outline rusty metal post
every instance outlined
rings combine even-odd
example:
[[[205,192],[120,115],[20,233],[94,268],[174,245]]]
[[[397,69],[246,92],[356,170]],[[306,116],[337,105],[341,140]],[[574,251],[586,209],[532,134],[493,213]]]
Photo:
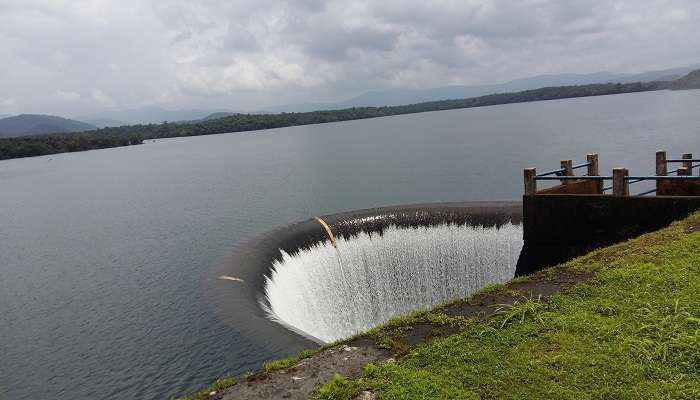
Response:
[[[532,195],[536,194],[537,190],[536,173],[536,168],[525,168],[524,171],[524,195]]]
[[[628,170],[625,168],[613,168],[613,196],[620,197],[629,195],[629,181],[624,177],[628,176]]]
[[[563,174],[565,176],[573,176],[573,165],[572,160],[562,160],[560,163],[561,168],[564,169]],[[569,184],[571,182],[567,180],[562,180],[561,183],[563,185]]]

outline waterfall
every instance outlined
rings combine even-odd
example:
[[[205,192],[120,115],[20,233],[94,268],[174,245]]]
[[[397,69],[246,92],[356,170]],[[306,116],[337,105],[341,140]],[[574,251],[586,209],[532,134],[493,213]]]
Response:
[[[419,227],[405,227],[389,226],[381,235],[362,232],[349,238],[337,238],[335,248],[330,242],[325,241],[292,255],[282,251],[282,260],[273,262],[271,272],[265,283],[265,308],[269,317],[292,329],[325,342],[339,340],[370,329],[395,316],[420,309],[428,309],[451,300],[464,297],[489,284],[504,282],[512,278],[523,242],[521,225],[508,223],[498,227],[489,227],[449,224]]]

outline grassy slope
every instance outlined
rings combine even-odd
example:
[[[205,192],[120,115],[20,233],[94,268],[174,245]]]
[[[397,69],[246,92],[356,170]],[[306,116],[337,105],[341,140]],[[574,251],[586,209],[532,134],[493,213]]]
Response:
[[[457,334],[417,348],[397,363],[367,366],[363,376],[353,381],[339,377],[318,390],[317,397],[321,399],[349,399],[365,389],[374,392],[382,399],[546,399],[700,399],[700,233],[687,233],[688,226],[700,222],[700,212],[687,219],[657,232],[594,252],[563,265],[570,269],[595,272],[596,276],[592,281],[545,301],[532,300],[510,306],[500,316],[465,324]]]

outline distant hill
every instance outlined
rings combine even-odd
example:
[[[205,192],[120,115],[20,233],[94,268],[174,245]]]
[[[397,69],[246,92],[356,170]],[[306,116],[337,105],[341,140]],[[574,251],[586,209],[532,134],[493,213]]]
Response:
[[[229,112],[216,112],[218,113],[213,113],[205,117],[200,119],[200,121],[204,121],[218,119],[236,115],[241,113]]]
[[[477,97],[436,101],[399,106],[377,107],[354,107],[345,109],[294,113],[264,114],[235,114],[225,117],[185,123],[165,123],[105,128],[92,132],[0,139],[0,159],[16,158],[139,144],[145,140],[163,138],[205,135],[260,130],[292,126],[316,124],[445,110],[449,110],[527,102],[663,90],[671,88],[674,82],[663,81],[651,82],[611,83],[549,87],[517,92],[492,94]],[[689,80],[695,74],[691,74],[683,79]]]
[[[505,83],[469,86],[452,86],[424,89],[394,89],[368,92],[345,101],[334,103],[309,103],[286,105],[268,108],[268,112],[303,112],[333,109],[342,109],[354,107],[370,107],[393,106],[451,99],[457,99],[481,96],[491,94],[522,91],[545,87],[550,87],[593,84],[610,82],[621,83],[656,81],[673,81],[700,67],[700,65],[691,66],[631,74],[617,74],[606,72],[601,72],[586,74],[551,74],[513,80]]]
[[[124,122],[111,119],[98,118],[94,119],[83,120],[81,121],[95,126],[99,128],[112,127],[116,127],[130,125]]]
[[[158,107],[143,107],[131,109],[108,111],[86,116],[82,116],[75,118],[84,121],[93,121],[98,122],[102,121],[104,126],[115,126],[145,124],[158,124],[164,122],[175,122],[201,120],[212,114],[220,112],[226,112],[227,110],[218,109],[212,110],[188,109],[172,110],[168,110]],[[105,120],[108,123],[104,124]]]
[[[665,71],[643,75],[626,75],[626,79],[634,82],[611,82],[595,84],[552,86],[513,92],[491,94],[458,99],[449,99],[396,106],[362,107],[307,112],[263,113],[256,114],[227,112],[206,114],[198,120],[181,121],[176,123],[160,123],[104,128],[89,132],[4,138],[0,135],[0,160],[5,159],[141,144],[145,140],[163,138],[205,135],[260,130],[292,126],[316,124],[445,110],[449,110],[527,102],[677,89],[700,89],[700,69],[696,69],[677,79],[667,80],[675,75]],[[77,130],[84,129],[90,125],[57,117],[38,115],[21,115],[0,120],[0,133],[4,129],[15,134]],[[655,81],[640,81],[634,79],[641,76],[659,76]],[[570,79],[574,77],[559,76],[546,79]],[[58,122],[64,124],[60,128]],[[529,78],[535,81],[539,78]]]
[[[207,121],[220,119],[234,116],[247,115],[253,114],[257,115],[264,114],[270,114],[266,112],[232,112],[226,111],[224,112],[216,112],[199,119],[187,120],[171,121],[170,124],[194,124]]]
[[[698,69],[677,80],[672,83],[671,88],[675,90],[692,89],[700,89],[700,69]]]
[[[82,122],[54,116],[47,115],[25,114],[0,119],[0,137],[8,137],[45,134],[52,133],[80,132],[92,130],[96,129],[96,126]]]

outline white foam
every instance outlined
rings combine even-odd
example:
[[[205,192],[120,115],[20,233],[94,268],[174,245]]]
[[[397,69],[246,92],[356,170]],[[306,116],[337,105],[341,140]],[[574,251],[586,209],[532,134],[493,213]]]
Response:
[[[498,228],[448,225],[414,228],[388,227],[383,235],[363,233],[348,240],[339,238],[336,248],[326,242],[294,255],[284,253],[282,262],[274,262],[270,277],[265,283],[265,294],[269,305],[266,309],[270,317],[289,327],[325,342],[330,342],[349,337],[378,325],[394,316],[408,313],[415,310],[431,308],[451,300],[463,297],[489,284],[504,282],[512,278],[523,243],[521,226],[508,223]]]

